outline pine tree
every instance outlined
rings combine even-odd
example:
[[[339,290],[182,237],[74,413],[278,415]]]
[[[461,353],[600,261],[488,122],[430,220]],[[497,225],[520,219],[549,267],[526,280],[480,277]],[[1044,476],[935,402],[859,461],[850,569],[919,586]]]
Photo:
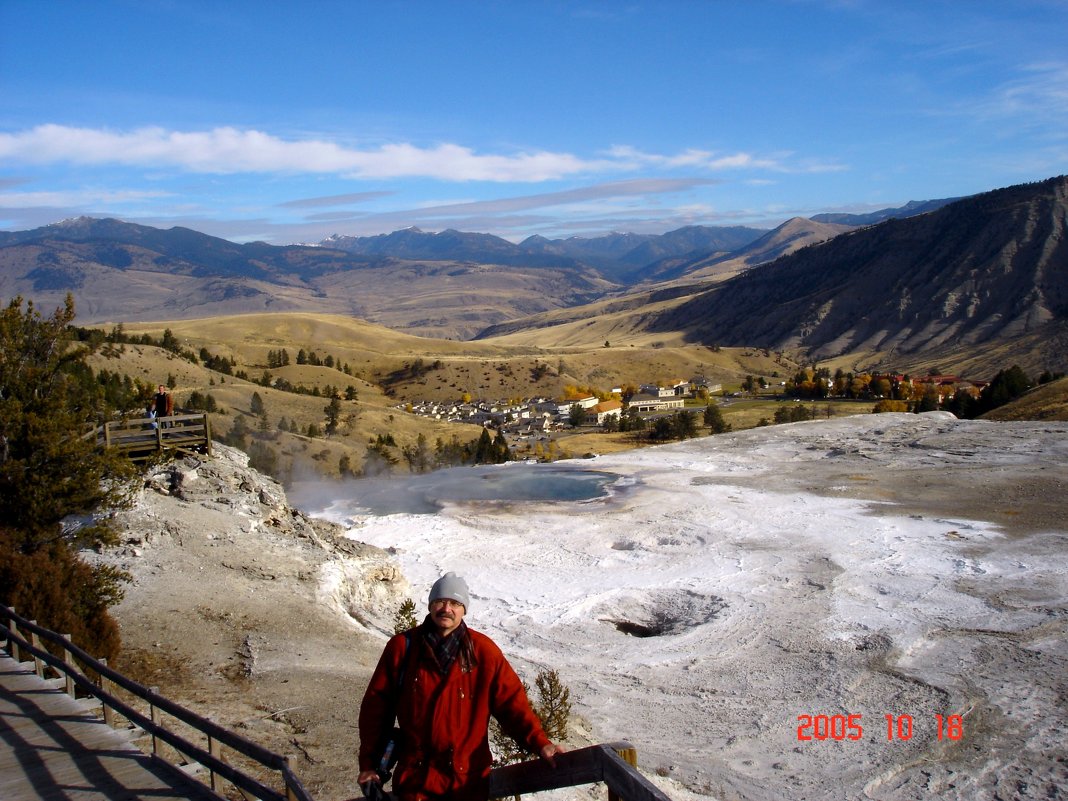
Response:
[[[105,406],[103,389],[84,362],[89,349],[74,342],[70,327],[75,315],[73,300],[69,294],[63,307],[44,319],[34,305],[17,296],[0,314],[0,567],[0,601],[45,626],[73,633],[78,644],[98,655],[113,655],[118,649],[118,632],[106,609],[122,597],[122,571],[85,564],[78,556],[78,549],[114,543],[118,537],[104,517],[79,528],[65,528],[61,523],[66,517],[125,506],[130,500],[135,472],[129,460],[98,447],[94,437],[81,437],[98,422]]]
[[[538,673],[535,680],[537,699],[532,703],[532,707],[549,739],[555,742],[565,741],[571,711],[570,690],[561,680],[556,670],[543,670]],[[495,720],[491,724],[491,735],[492,749],[495,756],[492,764],[499,766],[521,761],[528,756],[527,752],[512,738],[503,731]],[[530,687],[523,681],[523,691],[530,697]]]
[[[31,553],[60,539],[77,548],[112,542],[115,535],[101,522],[71,532],[63,533],[59,524],[65,516],[89,513],[100,507],[117,507],[127,501],[134,470],[127,460],[98,448],[94,439],[80,436],[97,423],[103,397],[102,389],[85,366],[88,349],[72,344],[68,329],[74,317],[73,299],[68,295],[65,306],[45,320],[30,301],[23,312],[21,296],[13,300],[0,316],[0,521],[18,533],[21,551]]]
[[[327,419],[325,429],[326,435],[332,435],[338,431],[341,408],[341,404],[337,397],[331,395],[330,402],[323,408]]]
[[[723,433],[731,430],[731,426],[725,422],[720,408],[715,403],[709,403],[704,410],[703,419],[704,425],[710,429],[713,434]]]
[[[394,618],[394,633],[400,633],[408,630],[418,625],[418,621],[416,617],[416,604],[410,599],[405,599]]]

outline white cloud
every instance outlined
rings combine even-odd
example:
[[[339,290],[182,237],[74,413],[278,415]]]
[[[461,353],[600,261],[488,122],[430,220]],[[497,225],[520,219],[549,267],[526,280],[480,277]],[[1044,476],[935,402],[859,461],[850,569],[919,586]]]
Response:
[[[0,208],[69,207],[91,205],[113,205],[169,197],[171,193],[159,191],[121,190],[99,190],[88,189],[75,191],[4,192],[0,192]]]
[[[284,208],[312,208],[346,206],[364,203],[390,196],[393,192],[383,191],[373,191],[371,192],[350,193],[324,196],[303,198],[282,202],[275,205]]]
[[[690,148],[676,155],[669,156],[644,152],[630,146],[615,146],[608,151],[611,158],[624,162],[630,162],[637,166],[654,166],[668,168],[694,167],[716,171],[725,169],[754,168],[782,171],[786,170],[785,165],[776,158],[758,157],[749,153],[717,154],[716,152]]]
[[[167,167],[207,174],[274,173],[332,174],[355,179],[430,178],[448,181],[541,182],[585,174],[624,172],[645,168],[718,170],[744,168],[784,170],[785,166],[776,158],[759,157],[748,153],[721,154],[699,149],[688,149],[673,155],[649,153],[627,146],[612,147],[603,157],[588,159],[570,153],[543,151],[510,153],[479,153],[468,147],[447,142],[424,148],[410,143],[393,143],[363,150],[320,139],[289,141],[261,131],[222,127],[204,131],[174,131],[154,126],[128,131],[82,128],[47,123],[21,132],[0,133],[0,158],[10,163],[34,165],[65,163],[84,165],[117,165],[160,168]]]
[[[985,94],[959,100],[931,110],[932,114],[964,119],[973,119],[985,125],[997,124],[992,136],[1002,138],[1028,131],[1040,132],[1046,140],[1064,141],[1068,122],[1068,62],[1057,61],[1023,65],[999,83],[986,89]]]
[[[1034,64],[1022,69],[1022,75],[1005,83],[998,88],[985,110],[992,115],[1016,118],[1031,116],[1065,120],[1068,107],[1068,62]]]
[[[390,144],[369,150],[358,150],[322,140],[289,141],[258,131],[223,127],[205,131],[184,132],[152,127],[123,132],[47,124],[17,133],[0,133],[0,158],[12,163],[35,164],[70,163],[87,165],[168,166],[194,172],[224,174],[267,172],[316,173],[339,174],[355,178],[384,178],[427,177],[453,181],[471,180],[532,182],[556,179],[580,173],[619,169],[626,166],[607,160],[585,160],[572,154],[543,151],[508,155],[475,153],[471,148],[445,143],[424,149],[408,143]]]

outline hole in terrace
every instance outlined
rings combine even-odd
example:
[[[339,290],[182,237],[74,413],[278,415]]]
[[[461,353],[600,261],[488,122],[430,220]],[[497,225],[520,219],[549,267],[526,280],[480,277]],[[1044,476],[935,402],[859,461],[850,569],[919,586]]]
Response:
[[[644,638],[677,635],[715,619],[727,605],[726,601],[718,596],[701,594],[686,590],[654,590],[637,592],[604,601],[596,611],[599,619],[614,626],[620,632],[629,636]]]

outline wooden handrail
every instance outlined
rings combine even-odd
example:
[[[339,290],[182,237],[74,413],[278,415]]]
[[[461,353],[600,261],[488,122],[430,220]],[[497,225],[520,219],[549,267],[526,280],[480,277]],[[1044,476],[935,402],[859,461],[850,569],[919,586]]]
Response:
[[[114,709],[155,738],[165,742],[187,759],[199,763],[243,791],[263,801],[314,801],[289,766],[287,758],[271,751],[192,712],[110,668],[104,663],[93,658],[66,638],[19,616],[9,607],[0,607],[0,613],[8,622],[0,622],[0,632],[7,638],[7,650],[20,662],[20,652],[32,654],[38,674],[42,676],[44,663],[90,695],[100,700],[105,710]],[[279,771],[285,787],[284,795],[222,760],[217,745],[224,745],[269,769]],[[166,729],[156,718],[156,709],[165,712],[208,738],[207,750]],[[149,715],[144,715],[103,688],[105,680],[119,686],[149,704]],[[67,658],[59,659],[40,646],[39,637],[58,646],[101,677],[100,687]],[[20,628],[31,632],[32,642],[21,635]]]
[[[207,413],[192,413],[171,415],[155,418],[135,418],[112,421],[99,425],[82,435],[83,439],[94,441],[99,447],[117,449],[126,453],[133,459],[146,458],[150,455],[168,449],[182,450],[199,449],[211,455],[211,429],[210,418]]]
[[[633,747],[626,741],[592,746],[555,755],[555,767],[540,759],[510,765],[494,769],[490,775],[490,798],[502,798],[604,781],[611,794],[627,801],[670,801],[669,797],[621,756],[620,752],[634,752]]]

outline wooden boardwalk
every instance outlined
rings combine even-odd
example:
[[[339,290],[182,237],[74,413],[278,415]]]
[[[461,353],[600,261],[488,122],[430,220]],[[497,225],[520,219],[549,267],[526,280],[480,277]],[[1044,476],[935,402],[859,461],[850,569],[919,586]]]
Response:
[[[88,711],[85,703],[73,699],[63,691],[63,681],[38,679],[31,662],[20,664],[0,650],[0,798],[4,801],[193,801],[220,801],[220,796],[167,762],[141,752],[126,736]]]

